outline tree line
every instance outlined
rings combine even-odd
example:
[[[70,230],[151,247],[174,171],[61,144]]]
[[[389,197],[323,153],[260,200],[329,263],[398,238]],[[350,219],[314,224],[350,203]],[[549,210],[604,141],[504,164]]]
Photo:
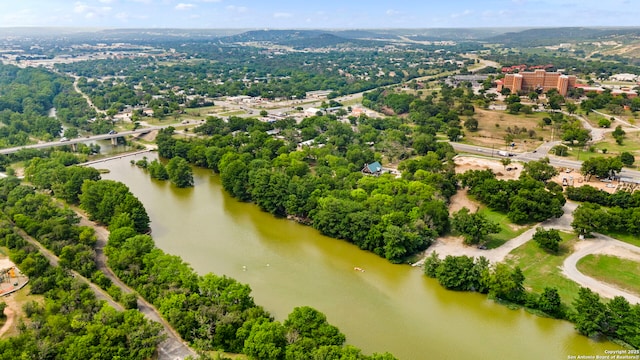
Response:
[[[32,142],[32,137],[48,140],[58,137],[61,133],[63,123],[83,128],[89,132],[100,124],[87,121],[96,114],[73,88],[72,79],[49,71],[45,69],[28,67],[23,69],[10,65],[0,64],[0,121],[4,126],[0,126],[0,147],[8,147],[24,145]],[[56,117],[49,116],[50,109],[56,108]]]
[[[640,235],[640,192],[620,191],[611,194],[587,185],[575,188],[569,186],[566,191],[568,199],[582,202],[573,213],[574,219],[571,225],[579,234],[589,236],[594,232],[611,232],[623,234]]]

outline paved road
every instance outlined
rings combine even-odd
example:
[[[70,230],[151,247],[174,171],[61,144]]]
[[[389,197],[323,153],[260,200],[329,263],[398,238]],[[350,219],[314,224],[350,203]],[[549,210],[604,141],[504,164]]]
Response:
[[[569,168],[576,170],[580,170],[582,165],[582,161],[565,159],[560,157],[552,156],[548,156],[547,152],[556,142],[549,142],[544,144],[543,144],[534,152],[513,153],[514,155],[512,159],[525,162],[536,161],[544,157],[549,157],[550,164],[556,167]],[[498,149],[483,147],[474,145],[464,144],[456,142],[450,142],[450,143],[456,151],[481,155],[489,157],[496,157],[501,158],[498,154]],[[623,168],[621,172],[618,175],[631,178],[640,179],[640,171]]]
[[[483,256],[493,263],[502,262],[510,252],[532,239],[532,237],[536,230],[536,227],[533,227],[518,236],[508,241],[500,247],[494,249],[484,250],[479,249],[473,246],[453,246],[437,241],[428,249],[427,256],[436,251],[440,256],[444,256],[448,255],[459,256],[463,255],[477,257]],[[552,218],[539,224],[546,228],[553,228],[568,231],[574,231],[571,227],[572,213],[579,204],[568,201],[563,207],[564,214],[559,218]],[[414,265],[420,266],[422,262],[419,262]]]
[[[632,304],[640,304],[640,297],[636,295],[590,277],[585,275],[579,271],[576,266],[578,261],[585,256],[592,254],[605,252],[607,248],[617,247],[622,248],[627,251],[640,254],[640,248],[632,245],[601,234],[594,234],[596,238],[585,240],[578,244],[576,251],[566,258],[562,267],[562,272],[565,276],[583,286],[588,288],[604,297],[611,298],[617,296],[621,296],[625,298]]]
[[[561,270],[566,277],[580,285],[588,288],[604,297],[611,298],[618,296],[625,297],[631,304],[640,303],[640,298],[636,295],[585,275],[578,271],[576,266],[578,261],[589,254],[604,253],[616,247],[620,248],[629,253],[636,254],[636,259],[640,259],[640,248],[601,234],[595,234],[595,238],[582,241],[578,243],[574,252],[564,261]],[[456,256],[465,255],[475,257],[483,256],[493,263],[502,262],[511,251],[531,240],[537,226],[536,226],[515,237],[496,249],[482,250],[472,246],[452,246],[439,241],[432,245],[427,252],[425,258],[435,251],[441,257],[449,255]],[[573,231],[571,224],[573,220],[573,213],[579,204],[568,200],[563,208],[564,214],[559,218],[546,220],[539,225],[545,228],[551,228],[566,231]],[[414,264],[414,266],[422,266],[424,259]]]

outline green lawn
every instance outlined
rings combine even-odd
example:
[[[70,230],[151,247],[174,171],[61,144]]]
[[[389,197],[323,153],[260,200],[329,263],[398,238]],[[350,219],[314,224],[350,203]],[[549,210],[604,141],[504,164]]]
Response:
[[[604,282],[632,292],[636,294],[640,295],[640,262],[638,262],[609,255],[588,255],[578,261],[577,267],[579,271],[589,276]]]
[[[490,209],[484,206],[478,211],[488,219],[499,224],[501,229],[499,233],[490,235],[490,239],[486,244],[487,248],[492,249],[500,246],[509,240],[521,234],[532,226],[521,226],[515,225],[508,219],[507,215]]]
[[[576,241],[576,235],[569,233],[560,232],[562,239],[560,246],[560,250],[557,255],[551,254],[540,248],[534,241],[530,241],[517,248],[512,251],[506,261],[509,264],[513,266],[519,266],[522,270],[525,276],[524,286],[529,290],[535,293],[542,293],[545,287],[553,287],[557,288],[563,302],[569,306],[577,296],[580,286],[576,283],[563,276],[560,269],[563,262],[570,254]]]

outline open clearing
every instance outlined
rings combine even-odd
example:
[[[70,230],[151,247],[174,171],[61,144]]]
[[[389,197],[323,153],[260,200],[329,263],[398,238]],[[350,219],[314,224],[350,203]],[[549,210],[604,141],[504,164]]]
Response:
[[[501,110],[487,110],[476,108],[474,117],[478,120],[479,126],[478,131],[475,132],[465,131],[465,138],[463,142],[486,147],[493,147],[497,150],[505,148],[505,136],[508,134],[507,129],[526,129],[526,131],[518,135],[514,135],[515,151],[530,151],[538,147],[542,142],[539,138],[547,139],[551,139],[551,128],[547,126],[542,130],[538,125],[541,119],[548,115],[545,113],[535,113],[527,115],[513,115]],[[530,130],[535,131],[535,135],[531,137],[526,133]]]
[[[587,275],[601,281],[615,286],[640,296],[640,262],[629,259],[627,252],[619,254],[624,256],[619,256],[600,254],[594,254],[588,255],[579,260],[577,266],[578,270]]]

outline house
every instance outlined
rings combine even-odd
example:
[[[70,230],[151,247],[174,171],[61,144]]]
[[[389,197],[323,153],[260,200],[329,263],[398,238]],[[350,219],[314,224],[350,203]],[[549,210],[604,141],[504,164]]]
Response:
[[[363,174],[380,175],[382,172],[382,165],[377,161],[369,164],[365,164],[365,165],[362,170]]]

